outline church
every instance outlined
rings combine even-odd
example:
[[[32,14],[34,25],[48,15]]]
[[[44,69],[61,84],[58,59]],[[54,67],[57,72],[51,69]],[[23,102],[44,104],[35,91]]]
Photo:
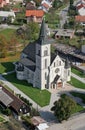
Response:
[[[48,36],[46,32],[46,27],[44,19],[43,18],[40,30],[39,37],[35,42],[31,43],[28,44],[23,50],[21,54],[20,59],[15,65],[16,75],[17,79],[22,80],[27,80],[27,82],[32,84],[34,88],[35,87],[42,89],[40,90],[47,89],[57,89],[59,87],[64,87],[66,82],[69,81],[70,81],[71,75],[71,68],[67,58],[64,62],[62,59],[58,54],[52,53],[51,52],[51,45],[53,42],[54,41],[50,38]]]

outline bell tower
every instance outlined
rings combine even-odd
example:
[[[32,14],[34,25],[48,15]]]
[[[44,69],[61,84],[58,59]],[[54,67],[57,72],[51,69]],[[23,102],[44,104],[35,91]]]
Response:
[[[48,77],[49,73],[48,69],[50,65],[50,41],[47,35],[45,23],[44,19],[43,18],[40,31],[38,41],[37,39],[36,48],[36,69],[35,74],[36,78],[35,79],[35,85],[33,85],[39,88],[42,89],[48,88]]]

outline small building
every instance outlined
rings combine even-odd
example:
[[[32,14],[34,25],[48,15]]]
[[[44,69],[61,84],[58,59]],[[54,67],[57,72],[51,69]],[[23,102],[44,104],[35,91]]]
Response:
[[[47,0],[42,0],[41,4],[42,5],[38,8],[41,9],[45,12],[48,12],[49,10],[52,6],[52,2],[51,2]]]
[[[36,5],[34,1],[31,1],[27,3],[26,6],[26,10],[35,10],[36,9]]]
[[[49,129],[49,127],[44,119],[43,119],[39,116],[35,116],[31,118],[31,122],[35,127],[35,129],[33,130],[46,130],[48,127]]]
[[[84,16],[85,16],[85,0],[80,0],[76,6],[76,7],[78,11],[79,15]]]
[[[5,5],[9,4],[9,0],[0,0],[0,8],[5,6]]]
[[[76,23],[80,23],[81,25],[85,25],[85,16],[82,16],[78,15],[74,17],[76,18],[75,19]]]
[[[74,37],[74,33],[75,31],[71,29],[58,29],[55,34],[55,39],[62,38],[67,38],[72,39]]]
[[[10,16],[11,18],[11,22],[13,22],[15,18],[15,13],[12,11],[0,11],[0,17],[4,18],[2,19],[5,20]]]
[[[42,10],[38,10],[34,9],[36,10],[26,10],[26,15],[25,15],[27,19],[27,23],[31,21],[39,23],[43,22],[42,21],[42,19],[44,15],[44,11]]]
[[[27,106],[26,103],[25,103],[19,98],[11,92],[9,91],[4,87],[0,85],[0,104],[2,104],[5,108],[9,108],[10,109],[18,116],[21,114],[28,114],[30,111],[30,107]]]
[[[41,89],[41,90],[46,89],[57,89],[57,87],[64,87],[64,84],[68,81],[70,81],[71,75],[71,68],[68,60],[64,61],[63,61],[59,55],[51,52],[51,45],[54,41],[54,40],[50,38],[47,34],[46,27],[44,20],[44,18],[41,25],[40,33],[39,34],[39,38],[35,41],[33,43],[29,43],[23,50],[21,54],[21,56],[19,62],[15,64],[16,75],[17,79],[22,80],[27,80],[27,82],[32,84],[34,86],[32,87],[37,87]]]

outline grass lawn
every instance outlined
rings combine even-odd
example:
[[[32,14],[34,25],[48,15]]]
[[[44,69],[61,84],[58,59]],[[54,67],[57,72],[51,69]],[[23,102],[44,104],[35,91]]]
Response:
[[[0,115],[0,123],[4,121],[4,120]]]
[[[78,88],[85,89],[85,84],[81,82],[73,77],[71,77],[71,81],[69,83],[75,87]]]
[[[70,92],[74,97],[78,97],[81,98],[83,103],[85,103],[85,94],[77,92]]]
[[[0,73],[3,73],[8,72],[14,70],[14,66],[12,62],[4,62],[0,63]]]
[[[11,55],[4,58],[0,58],[0,62],[9,62],[18,61],[20,57],[20,53],[15,54],[17,55],[12,55],[11,57]]]
[[[48,90],[42,90],[41,92],[41,90],[37,88],[33,88],[32,85],[29,84],[25,81],[21,81],[17,79],[15,73],[9,75],[3,76],[14,85],[28,96],[38,104],[42,107],[48,105],[50,101],[50,96],[51,96],[50,92],[46,91]]]
[[[7,41],[11,39],[9,38],[12,38],[15,33],[15,29],[2,29],[4,30],[0,31],[0,35],[6,36],[5,37]]]
[[[85,78],[85,74],[82,74],[84,73],[74,68],[71,68],[72,73],[76,74],[77,75],[82,78]]]
[[[74,114],[81,111],[85,110],[83,107],[78,104],[77,104],[75,108],[72,110],[72,114]]]

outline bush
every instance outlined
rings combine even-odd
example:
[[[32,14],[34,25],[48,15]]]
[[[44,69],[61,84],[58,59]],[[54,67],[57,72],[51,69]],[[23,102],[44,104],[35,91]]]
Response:
[[[3,108],[2,113],[8,116],[12,115],[11,114],[11,110],[8,108],[5,109],[4,110]]]

